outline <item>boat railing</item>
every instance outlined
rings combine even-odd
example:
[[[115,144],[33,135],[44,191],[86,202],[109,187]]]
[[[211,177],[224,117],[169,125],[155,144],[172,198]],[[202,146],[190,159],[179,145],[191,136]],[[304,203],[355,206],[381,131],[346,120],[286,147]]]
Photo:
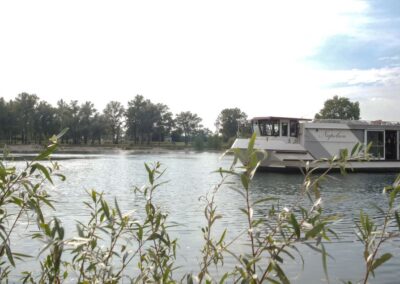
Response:
[[[399,126],[400,122],[390,121],[376,120],[372,121],[364,120],[352,120],[332,119],[315,119],[311,122],[314,123],[335,123],[339,124],[356,125],[373,125],[392,126]]]

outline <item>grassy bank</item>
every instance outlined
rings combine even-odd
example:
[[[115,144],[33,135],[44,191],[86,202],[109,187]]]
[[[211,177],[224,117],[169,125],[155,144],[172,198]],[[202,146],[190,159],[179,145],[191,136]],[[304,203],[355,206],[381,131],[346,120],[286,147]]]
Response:
[[[118,144],[86,145],[82,144],[78,145],[68,144],[62,144],[57,148],[57,153],[72,154],[111,154],[123,151],[146,152],[155,152],[178,151],[223,151],[229,147],[227,145],[223,145],[220,149],[205,147],[198,149],[195,145],[189,144],[187,145],[183,142],[172,143],[168,142],[155,143],[147,144]],[[25,145],[21,144],[13,145],[6,145],[3,142],[0,146],[2,150],[5,146],[13,153],[27,154],[38,153],[44,150],[45,146],[44,145],[32,144]]]

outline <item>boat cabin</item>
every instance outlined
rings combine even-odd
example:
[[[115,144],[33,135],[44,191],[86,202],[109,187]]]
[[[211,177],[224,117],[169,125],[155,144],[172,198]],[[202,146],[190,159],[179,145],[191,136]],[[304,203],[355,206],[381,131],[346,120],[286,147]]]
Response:
[[[259,137],[268,137],[273,139],[282,140],[296,140],[299,136],[300,126],[300,122],[312,121],[309,119],[298,118],[280,117],[276,117],[270,116],[268,117],[256,117],[251,120],[251,125],[253,130],[257,135]]]
[[[263,148],[260,144],[260,148],[269,149],[279,149],[283,150],[292,149],[295,143],[302,147],[315,159],[327,158],[338,154],[344,149],[351,151],[355,144],[362,143],[366,146],[371,143],[370,153],[375,160],[400,161],[400,122],[372,121],[352,121],[329,119],[314,120],[301,118],[283,117],[267,116],[269,117],[256,117],[250,120],[251,128],[257,135],[258,139],[268,142]]]
[[[316,120],[304,124],[304,134],[300,142],[308,149],[318,157],[327,155],[327,153],[336,155],[343,149],[351,150],[357,142],[366,145],[372,144],[369,152],[375,160],[384,160],[388,161],[400,160],[400,145],[399,141],[400,133],[400,123],[396,122],[378,121],[367,121],[321,120]]]

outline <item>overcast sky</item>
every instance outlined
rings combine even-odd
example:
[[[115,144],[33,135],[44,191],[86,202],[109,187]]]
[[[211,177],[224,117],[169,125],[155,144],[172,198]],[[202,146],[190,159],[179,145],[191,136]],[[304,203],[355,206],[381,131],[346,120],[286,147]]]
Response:
[[[21,1],[0,1],[0,97],[11,99],[21,92],[35,94],[54,105],[58,99],[90,101],[101,111],[110,100],[117,100],[125,104],[138,93],[155,102],[167,104],[174,113],[190,110],[203,118],[203,124],[213,130],[216,117],[223,108],[238,107],[251,117],[271,115],[312,118],[322,107],[324,101],[334,95],[345,96],[360,102],[362,119],[400,120],[400,0],[341,0],[217,1],[164,0],[130,1]]]

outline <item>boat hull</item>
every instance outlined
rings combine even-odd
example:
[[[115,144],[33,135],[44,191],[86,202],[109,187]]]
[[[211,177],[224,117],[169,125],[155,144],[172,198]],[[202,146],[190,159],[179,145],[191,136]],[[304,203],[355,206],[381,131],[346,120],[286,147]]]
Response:
[[[346,165],[347,172],[365,172],[384,173],[395,172],[400,173],[400,161],[351,161]],[[259,171],[268,172],[280,172],[297,173],[302,172],[307,166],[307,162],[301,161],[290,161],[274,162],[272,163],[267,161],[262,163],[259,168]],[[320,162],[316,163],[310,160],[308,167],[311,168],[316,168],[321,171],[327,170],[330,166],[327,162]],[[340,171],[339,167],[333,167],[331,171]]]

